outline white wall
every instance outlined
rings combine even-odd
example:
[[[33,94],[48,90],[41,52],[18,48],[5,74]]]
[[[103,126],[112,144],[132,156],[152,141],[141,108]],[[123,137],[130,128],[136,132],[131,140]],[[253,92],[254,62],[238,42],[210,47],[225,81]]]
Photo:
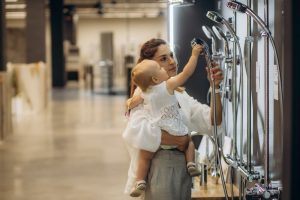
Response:
[[[97,61],[101,59],[100,45],[100,34],[103,32],[113,32],[114,60],[115,72],[120,75],[124,73],[124,55],[131,54],[137,57],[140,46],[146,41],[152,38],[158,38],[167,39],[167,19],[163,17],[152,19],[153,18],[132,19],[101,19],[97,18],[93,19],[83,19],[79,18],[77,26],[77,44],[80,49],[83,62],[87,63]]]

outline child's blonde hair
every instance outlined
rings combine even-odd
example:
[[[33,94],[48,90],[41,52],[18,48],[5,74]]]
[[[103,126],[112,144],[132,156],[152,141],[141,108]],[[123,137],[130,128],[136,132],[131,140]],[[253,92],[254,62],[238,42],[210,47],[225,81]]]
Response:
[[[155,76],[154,69],[153,67],[155,66],[154,63],[156,63],[155,61],[146,59],[136,65],[133,69],[131,75],[132,80],[143,92],[147,90],[149,87],[150,86],[155,84],[153,81],[153,77]]]

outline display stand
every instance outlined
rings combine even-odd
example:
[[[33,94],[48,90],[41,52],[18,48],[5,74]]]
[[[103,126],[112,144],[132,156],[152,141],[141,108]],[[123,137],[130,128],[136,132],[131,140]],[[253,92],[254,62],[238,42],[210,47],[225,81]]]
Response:
[[[200,181],[199,177],[194,178],[194,187],[192,190],[192,200],[221,200],[225,199],[223,188],[222,184],[217,184],[212,180],[211,176],[208,176],[207,184],[203,186],[200,185]],[[239,192],[237,187],[234,185],[233,184],[233,189],[234,199],[238,199]],[[227,189],[229,197],[230,197],[231,200],[231,186],[230,184],[226,184]]]

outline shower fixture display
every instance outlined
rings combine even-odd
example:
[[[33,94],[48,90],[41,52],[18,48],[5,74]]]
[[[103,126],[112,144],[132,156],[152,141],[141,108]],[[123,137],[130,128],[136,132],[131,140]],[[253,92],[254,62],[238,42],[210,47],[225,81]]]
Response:
[[[243,101],[244,97],[243,96],[244,92],[243,91],[244,87],[243,84],[244,80],[243,76],[244,64],[240,42],[235,30],[232,27],[231,23],[223,18],[221,15],[214,11],[208,11],[206,16],[213,21],[217,23],[225,26],[228,30],[231,36],[230,38],[226,37],[224,33],[221,28],[214,25],[212,29],[217,37],[224,42],[224,51],[228,58],[228,63],[225,62],[226,67],[232,69],[232,78],[227,81],[232,85],[230,90],[232,95],[233,125],[233,147],[234,151],[232,155],[228,155],[224,156],[224,161],[230,166],[236,169],[238,173],[242,178],[241,180],[245,180],[249,182],[257,181],[261,179],[262,177],[260,173],[247,168],[247,166],[250,166],[251,161],[251,157],[247,157],[247,163],[244,162],[243,157],[243,126],[244,121],[243,116],[244,116]],[[238,133],[236,125],[237,125],[237,117],[239,111],[240,113],[240,129],[239,133],[240,139],[239,143],[240,147],[240,153],[238,156],[237,151],[237,133]],[[238,82],[237,84],[237,67],[238,63],[240,67],[239,80],[240,84],[239,85],[240,89],[237,93]],[[228,42],[233,41],[233,51],[231,59],[230,54]],[[247,131],[247,141],[251,141],[250,139],[251,133]],[[225,70],[225,85],[228,78]],[[244,196],[244,190],[240,189],[242,195]],[[225,102],[223,98],[222,102],[225,107]],[[235,49],[237,46],[238,52]],[[226,48],[227,45],[228,51]],[[239,54],[237,57],[237,53]]]
[[[236,83],[237,83],[236,79],[237,69],[236,67],[238,62],[240,65],[240,83],[241,81],[240,87],[242,88],[240,93],[241,95],[241,99],[243,99],[243,70],[244,70],[242,54],[240,43],[235,31],[227,20],[226,20],[218,13],[214,11],[208,11],[206,15],[209,19],[219,24],[225,25],[233,39],[234,39],[233,49],[232,70],[232,96],[233,118],[233,152],[233,158],[229,157],[228,157],[227,163],[233,163],[238,161],[237,154],[237,132],[236,128],[237,120],[237,97],[238,97],[236,89],[237,87]],[[243,100],[239,102],[241,102],[241,118],[243,118]],[[237,60],[236,56],[236,49],[235,51],[236,46],[237,45],[239,52],[239,56]],[[241,144],[242,146],[243,137],[242,139],[242,134],[240,134]],[[242,156],[240,155],[239,161],[242,162]],[[241,119],[242,125],[241,123],[241,128],[243,125],[243,119]],[[233,165],[235,166],[239,166],[241,165],[235,164]],[[228,161],[230,159],[234,159],[230,161]],[[242,150],[241,153],[242,155]]]
[[[283,97],[281,75],[281,69],[280,65],[277,51],[274,40],[272,36],[271,32],[268,28],[267,24],[256,14],[247,6],[237,1],[229,1],[231,2],[227,2],[226,6],[236,12],[244,13],[248,15],[253,18],[256,23],[262,28],[264,32],[263,32],[262,36],[268,36],[271,42],[274,51],[276,62],[278,66],[279,89],[281,93],[280,110],[281,108],[281,123],[283,123],[283,104],[282,106]],[[268,187],[269,179],[269,156],[268,152],[269,144],[268,138],[269,132],[269,128],[268,124],[269,122],[268,118],[269,112],[268,108],[269,104],[269,99],[267,96],[266,100],[266,104],[265,106],[267,109],[265,114],[266,116],[265,131],[266,139],[265,137],[266,142],[265,149],[265,185],[266,189]],[[268,43],[265,43],[265,71],[269,71],[268,70],[269,66],[267,65],[269,64]],[[269,84],[267,80],[267,82],[265,87],[266,93],[269,89]],[[268,80],[268,76],[268,72],[266,72],[266,76],[265,79]]]
[[[264,157],[264,180],[263,187],[257,184],[252,188],[247,190],[246,195],[246,199],[280,199],[280,192],[278,188],[272,187],[272,184],[270,184],[269,171],[269,130],[270,132],[269,125],[269,102],[270,102],[268,93],[270,89],[269,84],[269,45],[268,41],[270,41],[272,45],[277,66],[278,72],[278,77],[280,97],[281,98],[279,102],[280,104],[281,130],[283,134],[283,96],[281,76],[281,69],[280,65],[277,51],[274,40],[272,36],[271,32],[268,27],[268,1],[265,1],[265,19],[266,23],[246,5],[237,1],[230,1],[226,3],[226,6],[236,12],[244,13],[251,17],[263,30],[260,35],[264,37],[264,70],[265,74],[264,78],[265,80],[264,86],[266,94],[264,98],[265,103],[264,108],[265,106],[264,135]]]

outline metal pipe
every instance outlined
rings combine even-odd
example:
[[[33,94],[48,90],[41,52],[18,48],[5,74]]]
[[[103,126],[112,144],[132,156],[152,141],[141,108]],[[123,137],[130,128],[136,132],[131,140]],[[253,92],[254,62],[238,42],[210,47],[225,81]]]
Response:
[[[248,40],[247,46],[248,44],[247,49],[248,54],[247,57],[247,71],[248,69],[247,78],[247,97],[248,95],[247,102],[247,167],[248,171],[251,171],[251,163],[252,143],[251,124],[251,118],[252,120],[251,111],[251,96],[252,98],[251,91],[251,67],[251,56],[252,58],[251,51],[251,44]],[[247,35],[248,37],[251,36],[251,19],[249,15],[247,15]],[[251,0],[247,0],[247,4],[251,9]]]
[[[264,153],[265,159],[264,168],[264,182],[265,188],[269,188],[268,187],[270,181],[269,176],[269,138],[270,134],[269,119],[269,73],[269,41],[268,37],[264,37],[264,55],[265,59],[264,72],[264,76],[265,80],[264,81],[265,101],[265,112],[264,110],[265,118],[264,122],[265,121],[264,125],[265,133],[264,139],[265,143]],[[265,8],[264,13],[265,21],[268,28],[269,13],[268,10],[268,0],[264,0],[264,8]],[[267,36],[270,34],[266,35]]]

